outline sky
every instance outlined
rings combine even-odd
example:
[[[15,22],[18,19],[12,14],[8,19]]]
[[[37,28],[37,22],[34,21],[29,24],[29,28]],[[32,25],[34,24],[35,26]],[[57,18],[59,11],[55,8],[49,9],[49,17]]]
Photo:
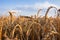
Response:
[[[54,6],[58,8],[60,8],[60,0],[0,0],[0,16],[3,15],[8,15],[8,12],[11,11],[15,11],[16,13],[16,15],[35,15],[39,9],[43,9],[41,12],[43,16],[49,6]],[[53,9],[51,12],[52,14],[49,15],[52,15],[53,14]]]

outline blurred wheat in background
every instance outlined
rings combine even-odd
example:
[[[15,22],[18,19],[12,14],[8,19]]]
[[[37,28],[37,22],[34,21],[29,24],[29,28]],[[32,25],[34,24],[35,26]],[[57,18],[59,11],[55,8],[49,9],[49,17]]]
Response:
[[[47,10],[45,14],[45,16],[41,17],[40,15],[39,17],[39,12],[43,10],[41,9],[39,9],[36,15],[29,17],[31,16],[19,16],[17,17],[13,16],[13,13],[16,13],[14,12],[9,12],[10,15],[8,16],[1,16],[0,19],[0,40],[60,40],[60,9],[57,9],[56,7],[50,6]],[[57,15],[56,17],[49,17],[47,16],[50,9],[51,9],[54,8],[56,9],[57,13],[56,11]]]

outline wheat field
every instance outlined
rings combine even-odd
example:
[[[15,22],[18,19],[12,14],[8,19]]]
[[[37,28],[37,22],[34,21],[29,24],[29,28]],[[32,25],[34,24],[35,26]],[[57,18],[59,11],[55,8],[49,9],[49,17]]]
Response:
[[[1,16],[0,19],[0,40],[60,40],[60,16],[58,12],[60,12],[60,9],[57,9],[56,7],[50,6],[49,8],[48,6],[47,12],[46,10],[45,16],[41,17],[39,16],[39,12],[43,10],[39,9],[36,15],[30,16],[20,16],[16,17],[12,15],[14,14],[11,12],[9,12],[9,16]],[[56,11],[57,15],[56,17],[49,17],[48,19],[48,13],[50,9],[51,9],[54,8],[56,9],[57,12]]]

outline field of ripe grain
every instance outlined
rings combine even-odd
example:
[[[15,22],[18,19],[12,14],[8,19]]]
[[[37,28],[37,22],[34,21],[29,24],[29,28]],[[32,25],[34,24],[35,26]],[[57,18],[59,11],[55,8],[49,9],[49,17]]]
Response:
[[[41,17],[39,16],[39,12],[42,11],[40,8],[35,16],[19,16],[17,17],[13,16],[13,12],[9,12],[10,15],[8,16],[1,16],[0,19],[0,40],[60,40],[60,14],[59,16],[60,12],[59,14],[60,10],[60,9],[57,9],[56,7],[50,6],[47,10],[45,14],[45,16]],[[51,9],[54,8],[56,9],[57,13],[56,11],[57,15],[56,17],[49,17],[48,19],[48,13],[50,9]]]

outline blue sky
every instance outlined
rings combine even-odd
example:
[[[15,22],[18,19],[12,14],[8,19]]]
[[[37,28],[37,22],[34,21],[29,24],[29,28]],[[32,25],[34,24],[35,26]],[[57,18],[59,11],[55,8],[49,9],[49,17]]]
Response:
[[[46,9],[50,6],[55,6],[59,8],[60,6],[60,0],[0,0],[0,15],[5,15],[9,12],[7,11],[12,11],[12,10],[17,12],[16,16],[17,15],[21,15],[19,14],[24,15],[32,15],[37,13],[38,9],[41,9],[46,8]],[[43,14],[44,14],[44,13],[43,12]]]

